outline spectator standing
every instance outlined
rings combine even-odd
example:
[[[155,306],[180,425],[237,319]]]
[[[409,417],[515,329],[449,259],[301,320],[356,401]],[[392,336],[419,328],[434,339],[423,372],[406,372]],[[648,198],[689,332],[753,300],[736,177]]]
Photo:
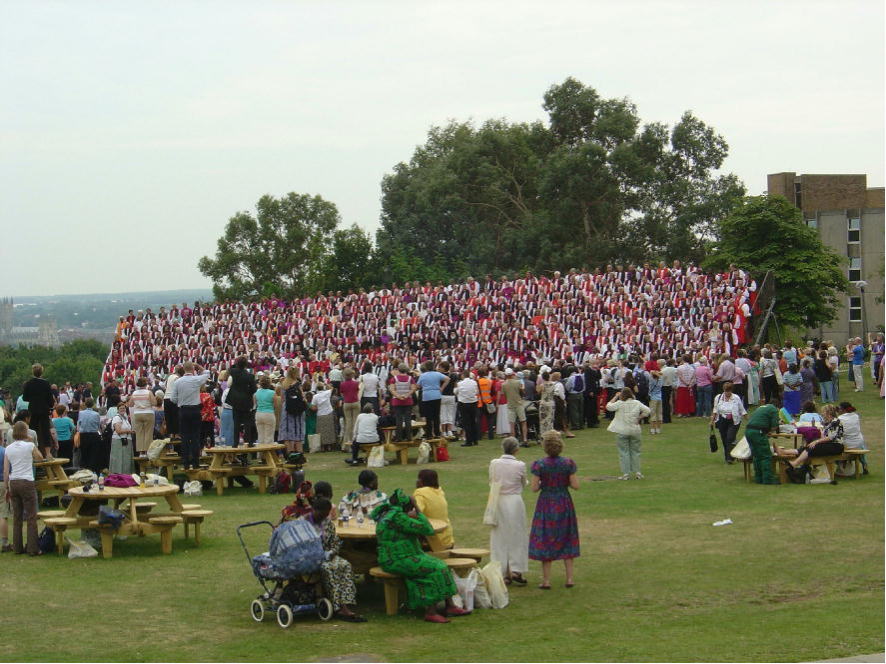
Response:
[[[403,442],[412,440],[413,433],[411,424],[412,420],[412,411],[414,404],[414,395],[418,388],[414,380],[410,375],[406,364],[402,363],[392,369],[390,383],[388,388],[391,396],[390,402],[392,407],[396,425],[395,437],[397,441]]]
[[[634,398],[633,392],[626,387],[606,405],[607,410],[616,413],[607,430],[616,434],[620,466],[622,474],[618,479],[625,480],[630,479],[630,474],[634,473],[636,479],[644,479],[640,465],[641,443],[641,434],[640,419],[650,416],[650,409]]]
[[[661,370],[663,383],[662,388],[662,397],[663,423],[671,423],[671,416],[673,401],[673,394],[677,384],[677,373],[676,362],[672,357],[666,360],[659,358],[659,363],[662,368]],[[611,402],[612,397],[608,398]]]
[[[256,412],[255,416],[258,435],[258,444],[267,445],[274,443],[274,432],[276,427],[275,408],[277,398],[271,384],[269,376],[263,374],[259,379],[259,386],[253,397]]]
[[[442,396],[441,390],[449,383],[449,377],[435,370],[432,362],[428,361],[422,365],[422,372],[417,381],[417,385],[421,391],[421,410],[426,422],[424,438],[440,438],[440,411]]]
[[[692,392],[696,379],[696,373],[691,361],[691,356],[684,354],[681,365],[677,369],[677,390],[675,402],[675,412],[678,417],[689,417],[694,414],[695,406],[695,401]]]
[[[183,466],[185,470],[199,468],[199,461],[200,439],[202,424],[201,412],[200,389],[209,379],[211,373],[189,361],[183,364],[184,374],[175,381],[174,386],[176,393],[179,410],[179,421],[182,441],[181,452]]]
[[[567,378],[565,387],[567,395],[567,411],[571,430],[581,429],[584,424],[584,401],[585,385],[583,372],[575,369]]]
[[[235,362],[234,366],[229,370],[230,388],[228,392],[227,402],[233,408],[233,441],[229,444],[235,447],[239,446],[241,433],[245,441],[252,446],[252,427],[254,423],[253,407],[254,403],[253,396],[257,389],[255,376],[247,369],[248,362],[246,357],[240,355]]]
[[[850,360],[853,380],[855,385],[854,392],[859,392],[863,390],[863,370],[865,350],[860,338],[857,337],[848,343],[846,349]]]
[[[747,413],[742,401],[733,391],[733,384],[728,381],[723,384],[723,391],[715,398],[710,422],[712,426],[716,426],[720,434],[724,453],[724,462],[731,465],[735,461],[730,454],[734,446],[737,434],[743,418]]]
[[[130,395],[129,402],[135,438],[135,453],[146,453],[153,439],[153,433],[155,421],[155,396],[147,387],[148,383],[147,378],[141,377],[136,382],[137,389]]]
[[[695,368],[696,392],[696,414],[700,417],[709,417],[712,412],[712,397],[713,393],[712,382],[713,375],[708,364],[708,359],[701,355]]]
[[[656,368],[651,371],[645,371],[647,378],[649,401],[649,406],[650,413],[649,418],[651,435],[660,434],[662,425],[662,382],[661,373]]]
[[[516,437],[524,443],[527,439],[527,431],[526,410],[523,395],[524,390],[523,381],[519,379],[512,369],[508,368],[505,372],[506,379],[502,386],[502,392],[506,401],[508,420],[512,437]]]
[[[81,465],[96,473],[100,472],[103,468],[103,456],[100,432],[101,420],[99,413],[94,410],[94,399],[90,397],[84,401],[85,408],[79,412],[77,426],[77,432],[75,436],[75,446],[79,448],[81,453]]]
[[[343,378],[338,388],[342,398],[342,406],[344,423],[343,440],[345,444],[350,445],[354,439],[354,430],[355,422],[360,413],[360,407],[359,392],[360,386],[355,377],[354,369],[346,368],[342,373]]]
[[[44,455],[53,447],[50,416],[55,403],[50,384],[43,378],[43,366],[35,363],[32,367],[32,378],[24,383],[21,397],[27,404],[27,408],[30,414],[30,428],[36,432],[38,437],[37,444]]]
[[[34,478],[34,463],[44,459],[33,443],[28,440],[28,425],[23,422],[16,422],[12,429],[13,442],[6,447],[3,460],[3,475],[7,498],[10,502],[13,521],[13,551],[18,554],[24,553],[22,530],[22,522],[27,521],[27,553],[31,556],[41,555],[38,543],[37,516],[37,493]]]
[[[464,447],[477,446],[479,437],[478,424],[478,414],[479,387],[477,382],[471,375],[469,370],[464,370],[454,392],[456,397],[459,417],[466,441],[460,445]]]
[[[878,334],[874,338],[869,332],[868,337],[868,343],[870,347],[870,358],[872,374],[872,378],[875,384],[880,384],[880,379],[881,375],[880,371],[882,362],[884,358],[884,352],[886,352],[886,345],[884,345],[884,334]]]
[[[585,384],[584,403],[584,413],[586,426],[590,428],[598,427],[599,423],[599,416],[598,397],[600,389],[600,381],[602,377],[599,367],[599,363],[595,360],[594,362],[585,364],[584,369],[584,380]]]
[[[820,389],[822,403],[833,403],[835,399],[833,379],[832,371],[828,362],[828,355],[826,350],[820,350],[814,363],[813,370]]]
[[[564,560],[567,589],[574,586],[574,559],[580,556],[580,544],[576,513],[569,489],[575,490],[579,488],[576,463],[571,459],[561,456],[564,447],[560,432],[551,430],[542,434],[542,445],[546,456],[535,461],[532,466],[531,490],[539,494],[532,522],[529,543],[529,558],[542,562],[542,579],[539,589],[550,590],[550,572],[554,560]]]
[[[527,585],[523,575],[528,571],[528,539],[525,509],[522,492],[528,482],[525,463],[516,458],[519,448],[519,444],[515,437],[507,437],[502,442],[503,455],[491,461],[489,467],[489,483],[499,482],[500,486],[495,522],[490,531],[490,558],[500,564],[506,583],[511,582],[520,585]]]
[[[164,405],[164,417],[166,424],[166,433],[172,439],[179,439],[178,405],[175,401],[176,397],[174,389],[174,383],[180,376],[184,374],[184,370],[179,366],[167,377],[165,385],[163,407]]]
[[[74,441],[75,425],[74,420],[67,416],[67,407],[59,403],[55,408],[55,418],[51,421],[56,432],[58,447],[58,457],[70,460],[74,459]]]
[[[117,407],[116,413],[111,420],[112,436],[108,467],[110,473],[123,474],[131,474],[133,470],[133,447],[132,442],[133,428],[129,418],[128,409],[126,403],[120,403]]]
[[[379,378],[373,371],[373,365],[367,361],[363,366],[361,375],[359,379],[360,387],[360,403],[361,409],[365,404],[369,403],[373,406],[373,410],[376,414],[380,414],[379,383]]]

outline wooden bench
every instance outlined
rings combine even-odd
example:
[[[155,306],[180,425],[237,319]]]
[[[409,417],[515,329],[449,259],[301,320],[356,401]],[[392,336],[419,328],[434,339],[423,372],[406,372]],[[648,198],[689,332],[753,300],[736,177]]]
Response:
[[[157,516],[149,518],[149,523],[160,533],[161,541],[161,549],[164,554],[172,554],[172,530],[176,524],[183,523],[183,517],[177,516]]]
[[[200,541],[200,526],[205,518],[213,515],[213,511],[209,510],[193,509],[195,510],[184,510],[181,514],[184,523],[185,537],[187,540],[189,533],[189,525],[194,525],[194,530],[195,542],[199,547]]]
[[[140,518],[148,514],[151,510],[157,506],[156,502],[139,501],[135,503],[136,512],[139,518]]]
[[[821,457],[812,457],[807,462],[811,467],[825,465],[832,479],[836,478],[835,470],[837,461],[853,461],[855,469],[855,480],[860,477],[862,468],[861,457],[870,450],[850,449],[844,450],[843,454]],[[773,473],[784,483],[788,482],[785,465],[796,457],[782,457],[772,456]],[[741,459],[745,481],[753,482],[753,457],[746,459]]]
[[[203,508],[200,504],[186,503],[182,505],[182,510],[184,511],[195,510],[199,510]]]
[[[66,513],[65,510],[46,510],[37,512],[37,518],[45,521],[47,518],[64,517]]]
[[[388,451],[394,451],[397,455],[398,460],[400,464],[404,465],[408,464],[409,449],[418,447],[422,441],[418,440],[413,440],[411,441],[386,443],[384,448]]]
[[[473,558],[468,558],[450,557],[443,560],[449,569],[459,576],[462,576],[477,566],[477,561]]]
[[[383,581],[384,585],[385,610],[387,615],[391,616],[397,613],[399,606],[399,592],[404,586],[402,578],[398,575],[385,572],[381,567],[376,566],[369,569],[369,575]]]
[[[56,542],[56,547],[58,555],[63,555],[64,551],[64,533],[67,528],[75,526],[79,523],[77,518],[60,516],[56,517],[44,518],[44,522],[46,526],[52,529],[55,534]]]
[[[441,437],[439,438],[427,439],[427,441],[431,447],[431,454],[428,460],[436,462],[437,458],[437,452],[438,448],[448,448],[449,440],[445,438]]]

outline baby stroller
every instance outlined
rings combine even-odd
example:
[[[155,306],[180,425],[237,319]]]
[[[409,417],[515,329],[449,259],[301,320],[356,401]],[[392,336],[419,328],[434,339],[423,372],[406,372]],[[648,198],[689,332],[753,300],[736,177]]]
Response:
[[[320,565],[326,559],[320,538],[311,524],[305,521],[296,520],[285,522],[276,528],[269,521],[260,521],[243,524],[237,527],[237,534],[250,565],[264,592],[251,602],[250,613],[255,622],[262,622],[267,611],[273,612],[280,627],[287,628],[292,624],[294,615],[314,613],[323,621],[329,620],[334,612],[332,602],[325,597],[319,573]],[[242,535],[242,530],[266,524],[272,531],[268,552],[255,556],[251,556]]]
[[[540,420],[538,406],[538,402],[527,402],[525,412],[526,412],[527,428],[527,439],[524,443],[529,444],[531,440],[533,442],[538,443],[540,439]]]

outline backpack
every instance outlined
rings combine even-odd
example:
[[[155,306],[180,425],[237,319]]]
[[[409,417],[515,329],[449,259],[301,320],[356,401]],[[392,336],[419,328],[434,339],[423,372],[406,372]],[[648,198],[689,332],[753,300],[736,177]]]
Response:
[[[575,373],[573,376],[573,387],[572,391],[575,393],[583,393],[585,388],[584,379],[581,373]]]
[[[297,416],[302,414],[307,410],[307,406],[303,396],[299,387],[296,383],[285,390],[285,407],[287,412],[291,415]]]
[[[112,441],[113,433],[112,423],[110,420],[104,427],[101,431],[101,442],[105,445],[110,445]]]
[[[637,375],[637,383],[638,391],[644,394],[648,394],[649,390],[649,385],[648,374],[645,370]]]
[[[45,554],[52,553],[56,550],[55,534],[51,528],[45,527],[38,537],[38,547],[41,552]]]
[[[276,476],[273,483],[269,488],[269,492],[275,494],[282,494],[289,493],[291,489],[291,475],[285,471],[280,471]]]

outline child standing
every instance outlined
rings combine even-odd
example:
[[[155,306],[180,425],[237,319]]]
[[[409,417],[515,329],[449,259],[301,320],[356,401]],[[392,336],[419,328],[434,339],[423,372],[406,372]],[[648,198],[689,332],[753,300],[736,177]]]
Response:
[[[648,385],[650,416],[650,434],[660,434],[663,419],[662,390],[663,382],[661,372],[654,370],[645,372],[647,377]]]

